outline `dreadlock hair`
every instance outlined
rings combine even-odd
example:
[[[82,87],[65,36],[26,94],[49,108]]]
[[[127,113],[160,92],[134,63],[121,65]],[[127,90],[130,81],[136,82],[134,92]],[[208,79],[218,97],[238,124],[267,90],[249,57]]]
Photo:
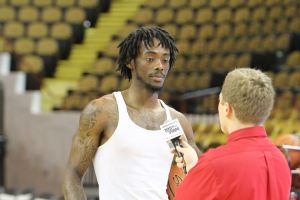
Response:
[[[154,38],[158,39],[163,48],[166,48],[170,50],[170,59],[169,64],[171,69],[175,62],[178,51],[177,47],[176,47],[174,38],[166,31],[160,27],[154,26],[156,27],[141,27],[132,32],[118,45],[119,51],[119,55],[118,62],[117,71],[121,71],[121,75],[125,78],[131,80],[132,76],[131,69],[127,67],[130,62],[138,56],[140,48],[141,42],[144,42],[144,45],[146,48],[153,47],[154,43],[153,42]]]

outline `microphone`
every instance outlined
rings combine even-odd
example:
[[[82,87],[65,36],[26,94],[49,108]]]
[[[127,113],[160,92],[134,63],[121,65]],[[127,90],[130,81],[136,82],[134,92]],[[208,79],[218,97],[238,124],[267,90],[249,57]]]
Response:
[[[171,142],[174,147],[176,151],[177,156],[183,158],[183,154],[177,151],[176,147],[179,146],[180,146],[180,136],[184,134],[184,132],[178,119],[172,119],[174,120],[169,120],[160,126],[161,130],[164,132],[166,140],[169,144]],[[183,166],[183,171],[186,175],[187,173],[186,166]]]

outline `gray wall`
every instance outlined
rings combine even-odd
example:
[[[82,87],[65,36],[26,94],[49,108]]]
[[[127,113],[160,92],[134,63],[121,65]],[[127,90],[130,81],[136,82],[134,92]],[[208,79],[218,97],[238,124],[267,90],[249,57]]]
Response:
[[[13,187],[22,190],[26,188],[35,188],[38,193],[45,192],[50,192],[61,195],[61,183],[65,166],[68,156],[72,139],[77,127],[79,116],[79,112],[66,112],[35,114],[30,113],[30,107],[32,99],[32,93],[18,94],[14,92],[17,76],[15,75],[4,76],[0,77],[4,81],[5,95],[5,108],[4,121],[5,133],[7,137],[6,156],[6,164],[5,181],[7,187]]]

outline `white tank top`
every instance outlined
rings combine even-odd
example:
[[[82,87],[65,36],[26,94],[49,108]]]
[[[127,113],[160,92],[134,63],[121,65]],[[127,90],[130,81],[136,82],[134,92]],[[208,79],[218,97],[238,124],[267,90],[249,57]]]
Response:
[[[117,127],[110,139],[104,144],[99,147],[95,155],[93,163],[99,187],[99,200],[167,200],[166,187],[173,156],[161,130],[148,130],[141,127],[136,124],[130,119],[125,102],[122,96],[121,92],[114,92],[117,103],[119,115],[119,119]],[[167,120],[171,120],[170,112],[167,106],[161,101],[162,105],[166,111]]]

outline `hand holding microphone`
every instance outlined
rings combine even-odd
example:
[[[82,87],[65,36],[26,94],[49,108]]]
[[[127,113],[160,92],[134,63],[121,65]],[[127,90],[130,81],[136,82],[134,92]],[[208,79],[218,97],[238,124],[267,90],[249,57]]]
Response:
[[[182,157],[176,157],[175,160],[177,164],[178,167],[184,169],[182,168],[186,166],[187,171],[188,171],[195,166],[198,160],[198,157],[196,152],[188,143],[181,139],[181,145],[175,147],[177,152],[178,152],[184,156]]]
[[[178,148],[183,149],[181,148],[180,147],[180,137],[185,134],[182,128],[178,119],[173,119],[175,120],[170,120],[166,122],[162,125],[160,126],[162,131],[164,131],[167,142],[172,144],[175,149],[177,156],[177,158],[181,158],[182,162],[178,167],[180,166],[181,169],[183,169],[183,171],[186,175],[187,172],[183,157],[183,152],[177,151]],[[196,155],[197,158],[197,155],[195,151],[194,152]]]

